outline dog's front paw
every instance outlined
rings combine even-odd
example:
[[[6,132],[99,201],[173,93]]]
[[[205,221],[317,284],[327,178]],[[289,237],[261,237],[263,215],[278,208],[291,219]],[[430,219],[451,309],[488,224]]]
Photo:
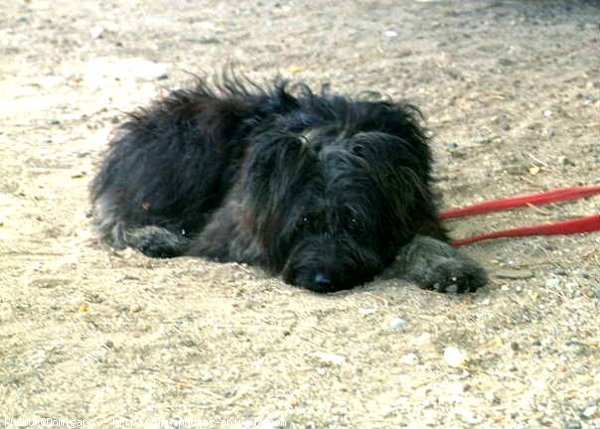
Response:
[[[135,248],[145,255],[150,257],[161,258],[170,258],[182,255],[188,243],[188,240],[171,232],[164,228],[153,226],[147,226],[127,232],[125,237],[127,242],[131,247]]]
[[[418,283],[422,288],[435,290],[439,292],[453,292],[458,293],[473,292],[478,288],[484,286],[487,282],[487,276],[485,271],[475,262],[465,257],[459,258],[441,258],[434,262],[426,274],[418,279]]]
[[[441,292],[452,292],[461,293],[473,291],[487,283],[487,275],[482,267],[468,257],[460,253],[448,244],[430,237],[418,236],[400,252],[400,259],[406,278],[416,283],[422,288],[435,290]]]

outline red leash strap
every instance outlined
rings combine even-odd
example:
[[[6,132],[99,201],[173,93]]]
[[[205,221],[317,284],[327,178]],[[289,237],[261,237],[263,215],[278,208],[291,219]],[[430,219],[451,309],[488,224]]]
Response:
[[[537,225],[521,227],[489,233],[477,235],[452,241],[451,244],[456,247],[488,239],[506,237],[541,235],[565,235],[590,232],[600,230],[600,215],[594,215],[571,220],[543,225]]]
[[[485,202],[461,208],[442,211],[439,217],[445,219],[506,210],[531,204],[538,205],[554,202],[571,200],[593,195],[600,194],[600,186],[593,185],[566,188],[540,193],[521,195],[513,197]],[[539,235],[564,235],[596,231],[600,231],[600,215],[593,215],[577,219],[542,225],[536,225],[521,227],[468,237],[463,239],[456,240],[451,243],[454,247],[494,238]]]
[[[440,213],[440,217],[443,219],[458,217],[463,217],[478,214],[501,211],[509,209],[529,205],[527,204],[539,205],[582,198],[600,193],[600,185],[591,185],[589,186],[580,186],[558,189],[546,192],[527,194],[475,204],[461,208],[451,209],[445,210]]]

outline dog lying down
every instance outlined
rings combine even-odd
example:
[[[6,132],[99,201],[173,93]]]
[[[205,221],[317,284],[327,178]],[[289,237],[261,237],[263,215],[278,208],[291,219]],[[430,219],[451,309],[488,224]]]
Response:
[[[274,275],[281,274],[285,282],[317,292],[334,292],[368,282],[396,260],[404,277],[424,288],[446,291],[473,291],[487,282],[483,268],[447,244],[447,236],[439,220],[431,187],[431,155],[418,110],[410,105],[366,98],[357,100],[331,94],[324,88],[318,95],[302,84],[291,86],[279,80],[266,89],[234,77],[226,77],[213,89],[200,79],[193,89],[178,90],[129,116],[110,144],[91,187],[95,224],[103,240],[119,249],[129,246],[153,257],[197,256],[217,261],[235,261],[261,266]]]

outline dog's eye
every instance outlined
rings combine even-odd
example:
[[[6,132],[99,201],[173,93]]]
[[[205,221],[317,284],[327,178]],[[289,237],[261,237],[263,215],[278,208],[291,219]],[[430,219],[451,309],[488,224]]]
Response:
[[[313,223],[313,217],[309,215],[305,215],[301,218],[300,223],[300,225],[305,228],[308,227],[310,227]]]
[[[358,230],[362,229],[362,225],[360,221],[356,218],[355,217],[351,217],[348,222],[348,225],[351,230]]]

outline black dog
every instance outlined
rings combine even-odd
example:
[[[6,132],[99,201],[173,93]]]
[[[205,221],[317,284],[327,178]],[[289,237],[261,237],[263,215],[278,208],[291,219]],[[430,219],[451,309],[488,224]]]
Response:
[[[112,142],[91,189],[96,223],[103,239],[120,249],[128,245],[152,257],[200,256],[219,261],[238,261],[262,266],[275,275],[281,273],[286,282],[319,292],[337,291],[368,282],[398,258],[405,275],[423,287],[444,291],[454,288],[459,292],[474,290],[487,282],[484,270],[446,244],[446,234],[439,221],[430,185],[431,156],[426,137],[419,124],[420,114],[414,106],[371,99],[354,100],[329,94],[325,88],[318,96],[303,84],[291,88],[282,81],[265,91],[251,83],[227,76],[214,92],[201,80],[194,89],[175,91],[149,108],[133,113]]]

